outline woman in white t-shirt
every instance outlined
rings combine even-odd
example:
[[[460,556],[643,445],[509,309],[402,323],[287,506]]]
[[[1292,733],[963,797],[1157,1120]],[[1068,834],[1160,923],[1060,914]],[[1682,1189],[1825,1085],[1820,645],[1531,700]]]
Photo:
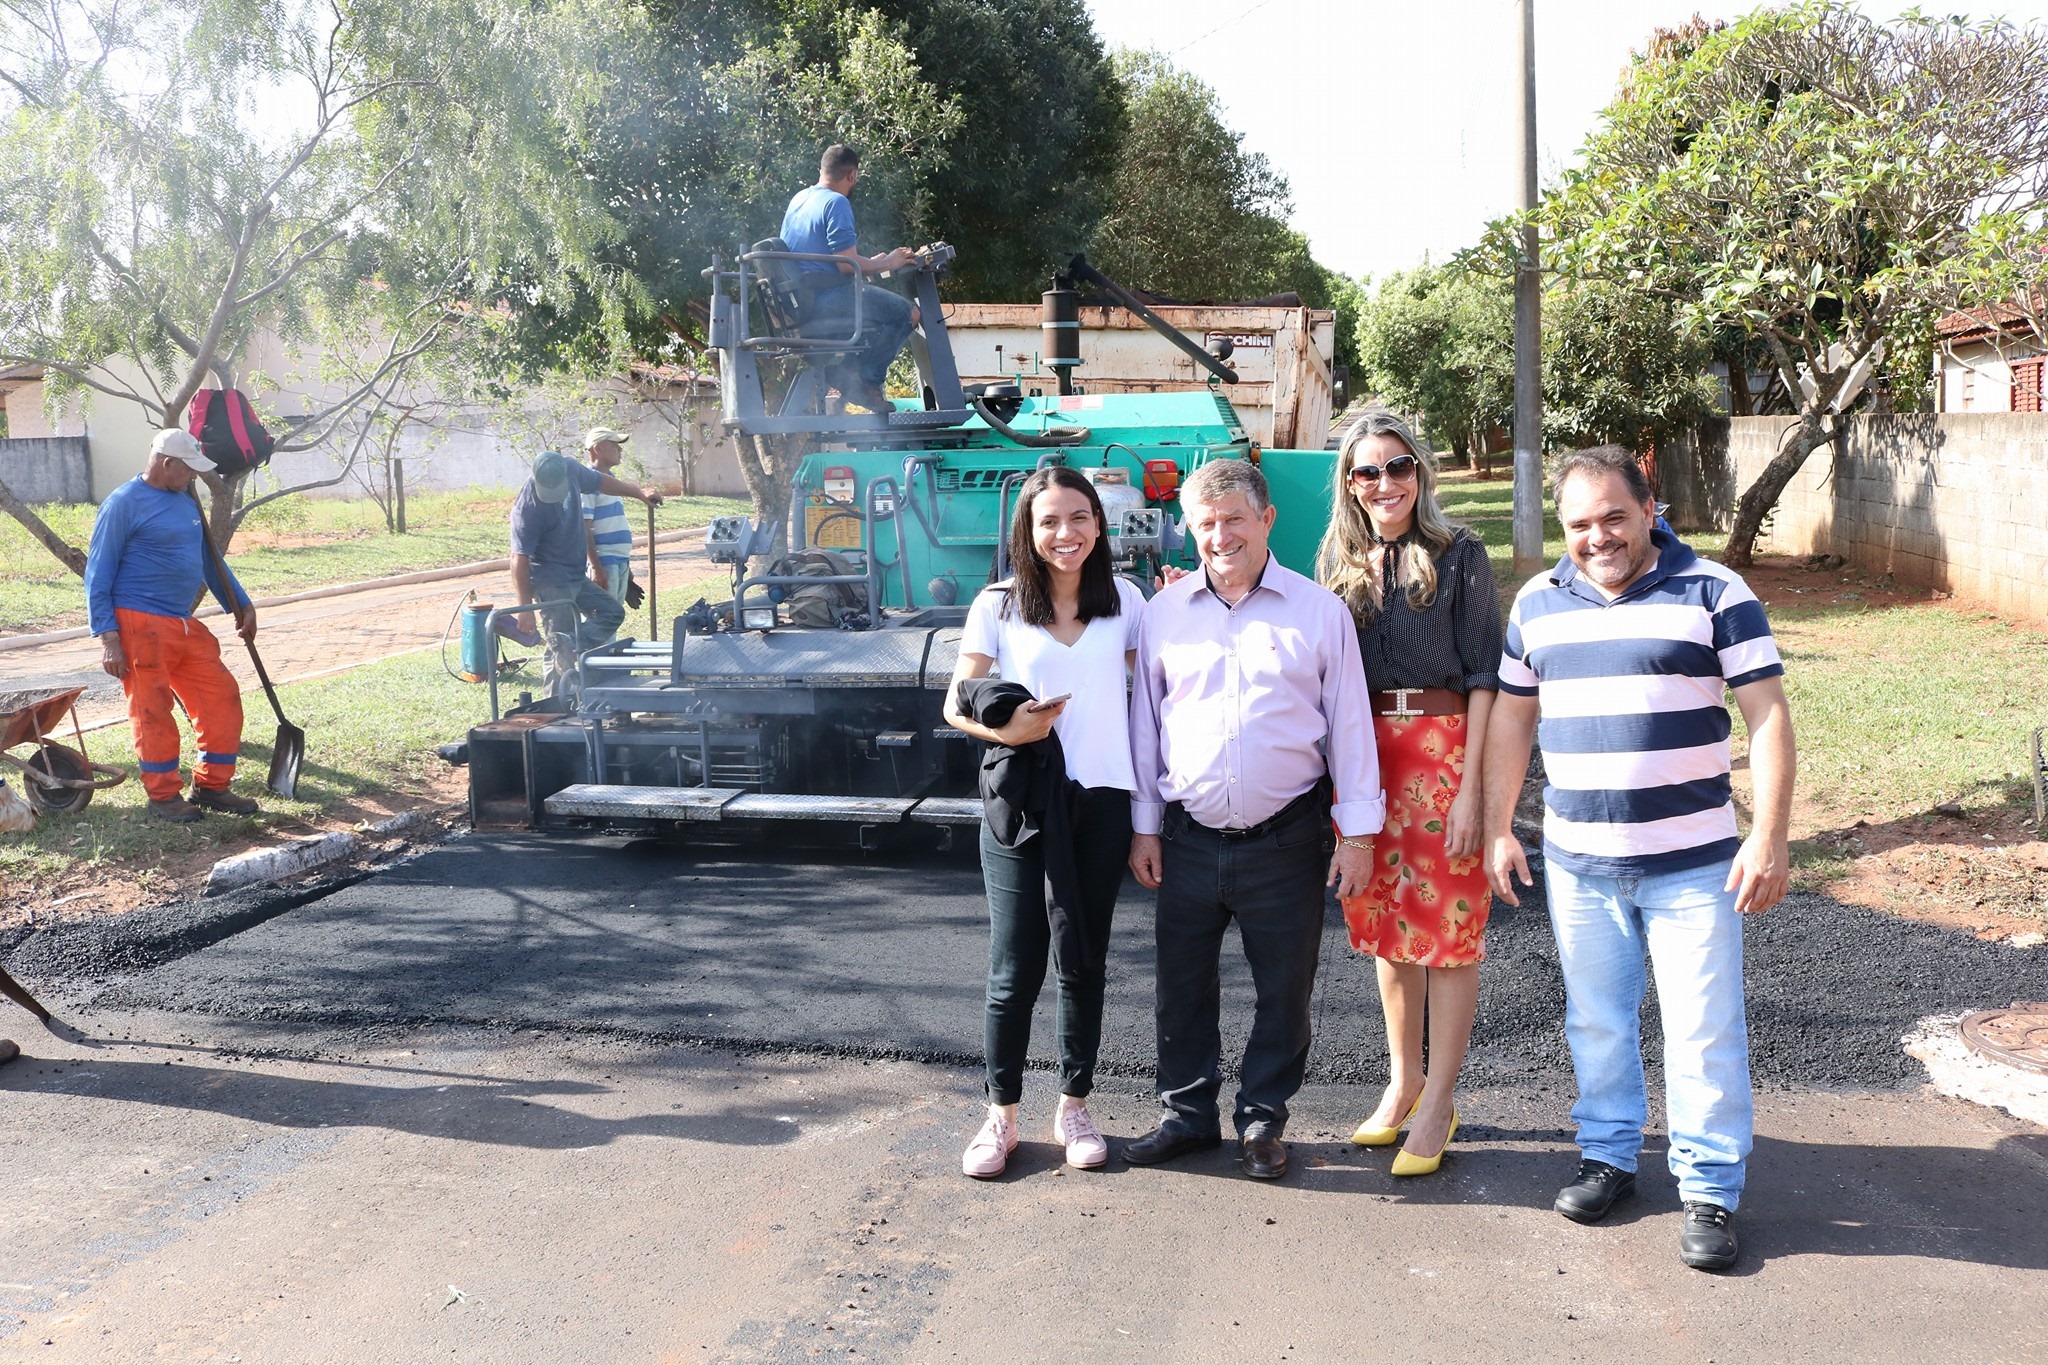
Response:
[[[1079,874],[1085,962],[1058,972],[1057,1042],[1061,1095],[1051,1131],[1070,1165],[1085,1169],[1104,1166],[1109,1152],[1086,1107],[1099,1045],[1111,918],[1126,868],[1131,833],[1129,803],[1134,780],[1127,725],[1127,679],[1144,599],[1137,586],[1114,574],[1101,504],[1092,484],[1073,469],[1054,466],[1035,471],[1021,486],[1009,540],[1014,576],[983,590],[972,603],[945,712],[950,724],[989,743],[1018,747],[1057,732],[1070,778],[1083,788],[1073,841]],[[1012,849],[998,844],[985,826],[979,844],[992,929],[985,1023],[989,1115],[963,1155],[963,1172],[983,1179],[1000,1175],[1017,1143],[1017,1115],[1033,1010],[1045,976],[1052,937],[1045,902],[1045,857],[1036,835]],[[1026,688],[1039,701],[996,730],[978,723],[962,711],[958,684],[993,672]]]

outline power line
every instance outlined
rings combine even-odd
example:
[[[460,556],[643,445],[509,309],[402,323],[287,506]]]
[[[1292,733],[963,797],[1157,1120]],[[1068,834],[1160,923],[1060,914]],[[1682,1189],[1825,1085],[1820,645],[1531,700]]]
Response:
[[[1250,7],[1232,18],[1221,23],[1187,43],[1176,49],[1169,55],[1176,56],[1240,21],[1267,5],[1271,0],[1257,0]]]

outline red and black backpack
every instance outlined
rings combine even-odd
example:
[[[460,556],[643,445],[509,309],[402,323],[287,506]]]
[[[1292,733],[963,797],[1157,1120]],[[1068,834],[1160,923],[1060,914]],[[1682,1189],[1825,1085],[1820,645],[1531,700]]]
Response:
[[[236,390],[201,389],[195,393],[189,408],[189,430],[222,477],[230,477],[267,465],[273,453],[274,441],[257,419],[245,394]]]

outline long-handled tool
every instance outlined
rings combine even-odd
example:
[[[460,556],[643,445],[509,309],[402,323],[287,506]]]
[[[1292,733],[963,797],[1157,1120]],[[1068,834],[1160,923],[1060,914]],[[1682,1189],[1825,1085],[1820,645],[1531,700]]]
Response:
[[[265,784],[270,791],[286,799],[294,799],[307,739],[303,730],[289,722],[253,641],[245,638],[244,642],[278,722],[273,744],[271,761]],[[226,567],[212,538],[196,491],[188,489],[200,512],[203,541],[223,584],[228,581]]]
[[[51,1022],[52,1016],[32,995],[3,969],[0,969],[0,993],[27,1009],[41,1021],[47,1024]]]
[[[646,508],[648,524],[648,535],[646,603],[649,615],[649,639],[659,641],[659,619],[656,601],[656,583],[655,579],[657,548],[656,544],[655,507],[650,502]]]
[[[278,722],[266,784],[270,791],[287,799],[294,798],[306,744],[305,731],[288,721],[263,663],[252,641],[244,641]]]

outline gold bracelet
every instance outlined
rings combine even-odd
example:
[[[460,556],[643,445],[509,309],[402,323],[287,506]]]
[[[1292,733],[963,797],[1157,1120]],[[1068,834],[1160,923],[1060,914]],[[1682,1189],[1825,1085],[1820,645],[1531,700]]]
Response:
[[[1337,843],[1340,847],[1370,850],[1374,846],[1371,836],[1340,836]]]

